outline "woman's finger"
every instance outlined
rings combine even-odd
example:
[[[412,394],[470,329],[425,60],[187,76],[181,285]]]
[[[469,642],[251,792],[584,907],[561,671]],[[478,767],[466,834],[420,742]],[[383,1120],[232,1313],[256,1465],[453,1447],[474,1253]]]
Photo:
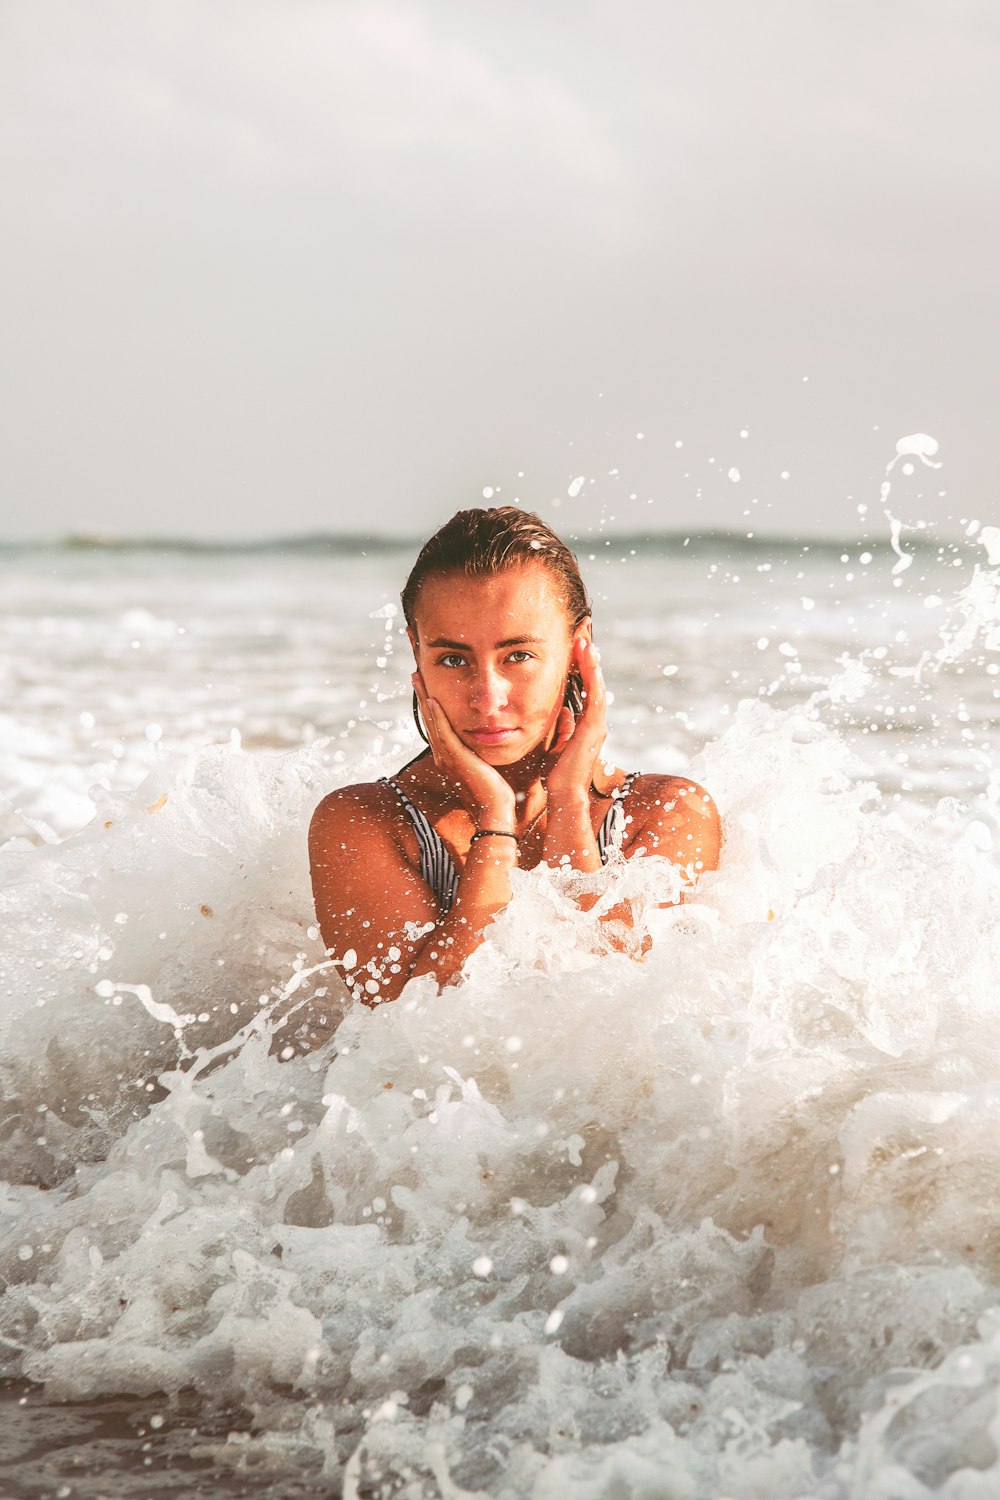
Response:
[[[592,642],[585,637],[580,637],[577,642],[576,655],[577,666],[585,690],[589,696],[599,674],[599,661],[596,650]]]
[[[578,665],[584,689],[584,704],[581,716],[590,723],[603,716],[606,700],[606,694],[597,651],[591,642],[584,639],[578,651]]]
[[[436,732],[443,747],[453,755],[464,748],[439,701],[434,698],[430,697],[428,702],[435,721]]]
[[[429,698],[420,671],[412,673],[411,679],[423,716],[434,761],[440,767],[443,759],[442,752],[443,747],[436,701]]]
[[[560,711],[557,721],[554,737],[549,753],[557,756],[563,749],[575,732],[576,721],[572,711],[568,706],[564,706]]]

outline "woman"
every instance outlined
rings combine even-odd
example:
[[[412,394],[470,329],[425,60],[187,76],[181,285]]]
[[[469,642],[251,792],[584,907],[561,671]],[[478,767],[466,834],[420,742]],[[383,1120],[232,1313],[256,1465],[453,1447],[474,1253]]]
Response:
[[[660,854],[694,875],[717,865],[720,840],[719,816],[708,794],[685,777],[627,774],[600,763],[606,733],[604,684],[593,641],[590,603],[573,554],[537,516],[507,506],[460,511],[423,546],[401,596],[413,658],[414,715],[429,748],[391,779],[345,787],[328,795],[315,811],[310,830],[311,869],[318,920],[326,948],[343,963],[353,994],[370,1005],[396,998],[409,978],[431,972],[441,984],[457,977],[494,916],[511,900],[510,870],[546,864],[598,871],[610,846],[620,847],[625,857]]]

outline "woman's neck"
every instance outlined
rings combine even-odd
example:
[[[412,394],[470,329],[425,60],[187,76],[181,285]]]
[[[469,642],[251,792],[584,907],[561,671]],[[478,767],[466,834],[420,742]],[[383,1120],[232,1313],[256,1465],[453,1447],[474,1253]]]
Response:
[[[523,794],[530,795],[533,789],[538,788],[544,796],[546,776],[549,769],[549,758],[540,746],[520,760],[509,765],[495,768],[517,795]]]
[[[544,752],[539,748],[513,765],[495,768],[515,793],[518,825],[522,827],[535,823],[547,804],[547,790],[545,782],[545,774],[548,768],[548,761]]]

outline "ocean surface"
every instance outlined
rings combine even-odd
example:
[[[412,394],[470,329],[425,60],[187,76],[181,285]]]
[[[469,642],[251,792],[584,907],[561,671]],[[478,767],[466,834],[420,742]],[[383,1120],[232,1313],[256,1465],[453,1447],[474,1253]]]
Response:
[[[929,528],[896,530],[877,512],[869,539],[839,543],[719,535],[577,539],[612,699],[610,753],[623,767],[691,773],[713,793],[725,821],[723,862],[683,906],[660,911],[672,872],[652,859],[606,871],[607,900],[630,896],[648,957],[601,951],[559,874],[527,873],[460,985],[439,996],[426,978],[374,1013],[352,1007],[313,927],[304,834],[312,807],[330,787],[387,773],[417,752],[398,595],[414,546],[320,538],[268,547],[0,546],[0,1031],[3,1089],[0,1201],[0,1495],[56,1497],[230,1495],[613,1500],[993,1500],[1000,1491],[1000,546],[1000,533],[970,525],[945,542]]]

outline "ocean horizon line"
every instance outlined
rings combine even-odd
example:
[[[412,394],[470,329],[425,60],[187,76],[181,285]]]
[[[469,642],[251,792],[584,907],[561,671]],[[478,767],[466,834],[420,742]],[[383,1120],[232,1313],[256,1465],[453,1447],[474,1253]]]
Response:
[[[288,553],[299,555],[315,552],[347,557],[418,551],[425,537],[414,535],[358,532],[309,532],[261,537],[130,536],[84,531],[46,538],[0,538],[0,553],[78,552],[163,553],[194,555],[258,555]],[[575,550],[632,548],[644,551],[737,549],[741,552],[777,550],[823,554],[861,546],[881,552],[892,551],[888,534],[856,533],[851,536],[815,535],[798,536],[778,531],[737,531],[720,528],[692,529],[686,528],[575,532],[566,527],[561,534]],[[933,532],[906,529],[907,547],[921,551],[959,539],[945,539]]]

